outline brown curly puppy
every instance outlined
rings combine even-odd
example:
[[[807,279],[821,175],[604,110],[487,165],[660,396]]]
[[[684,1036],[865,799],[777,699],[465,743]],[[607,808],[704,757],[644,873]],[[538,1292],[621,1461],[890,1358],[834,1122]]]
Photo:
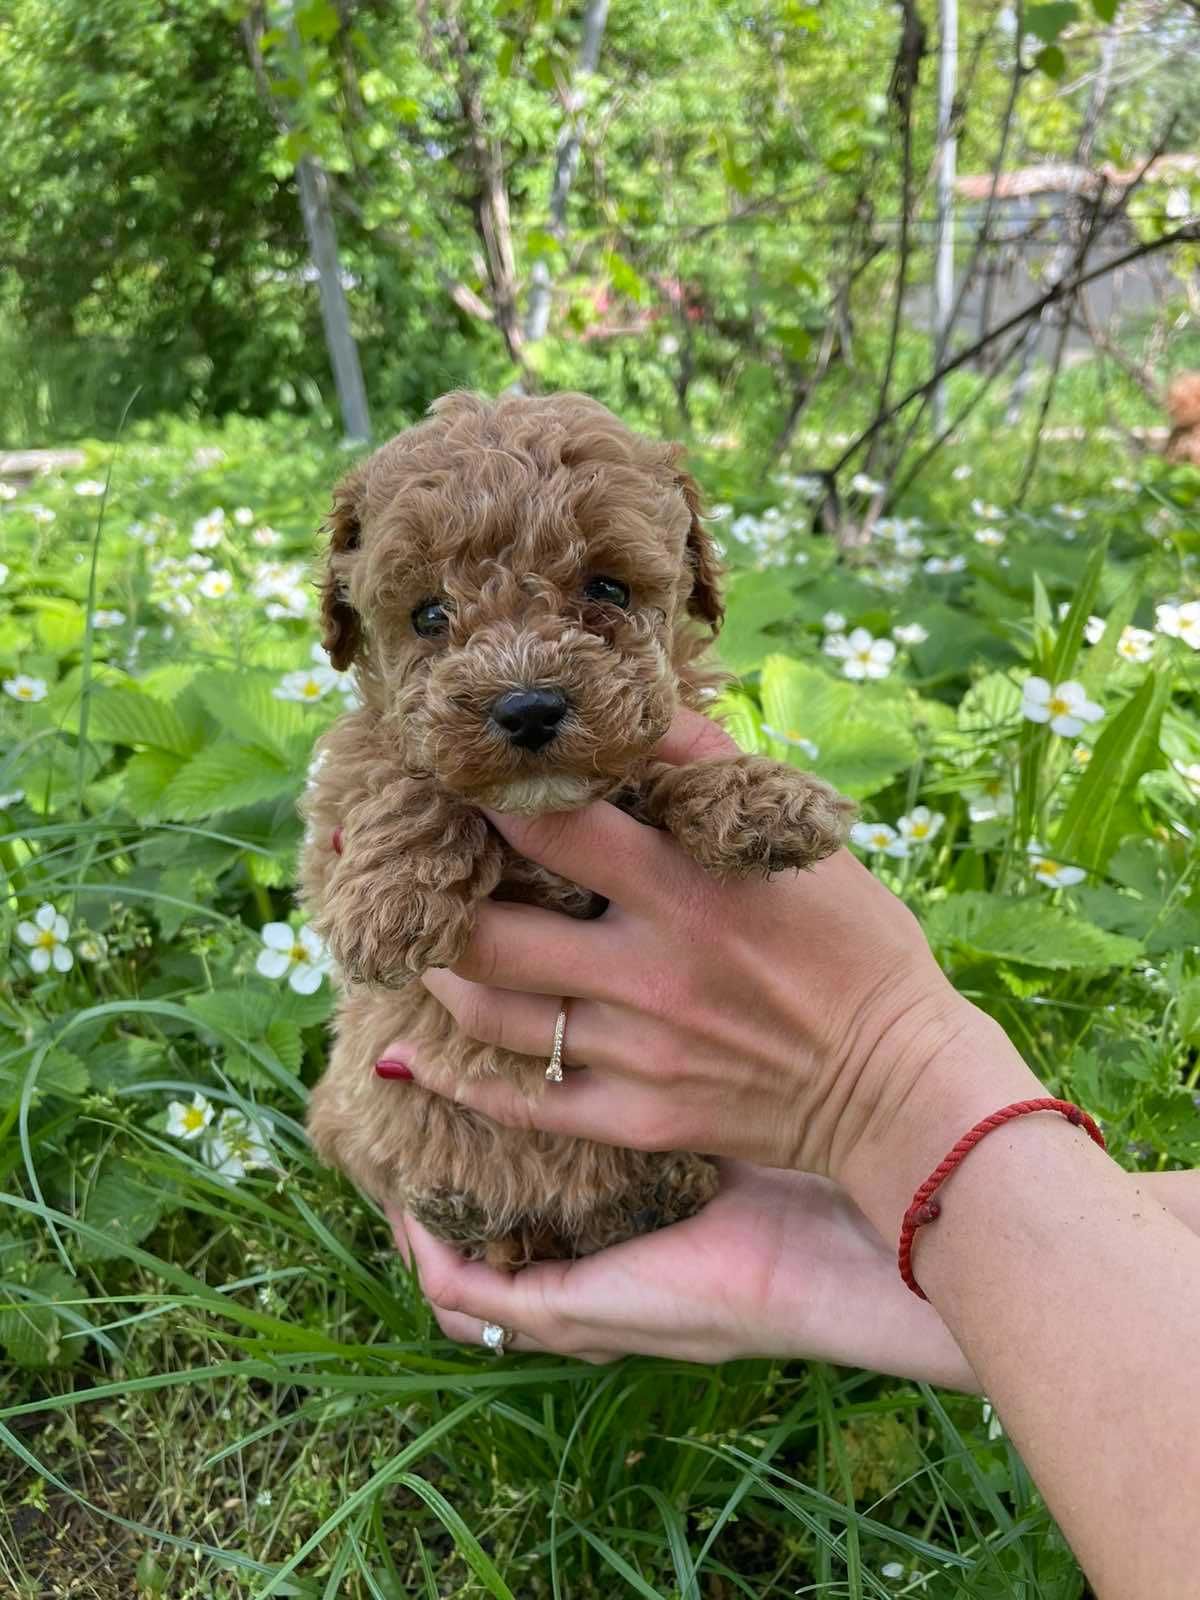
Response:
[[[1170,463],[1189,464],[1200,468],[1200,371],[1180,373],[1168,388],[1166,403],[1173,427],[1165,449],[1165,457]]]
[[[481,898],[537,903],[582,919],[604,913],[598,897],[513,854],[481,814],[479,805],[526,814],[575,808],[603,797],[672,834],[696,860],[718,875],[810,867],[841,844],[851,807],[820,780],[752,755],[675,769],[650,755],[680,702],[695,706],[716,675],[698,660],[722,616],[713,546],[701,525],[696,484],[677,467],[678,450],[635,435],[598,403],[578,394],[496,400],[456,392],[435,403],[430,419],[386,444],[336,486],[323,591],[324,643],[336,667],[354,666],[362,704],[325,733],[305,799],[301,901],[339,963],[342,989],[331,1060],[313,1096],[308,1124],[317,1150],[380,1202],[397,1201],[443,1237],[500,1265],[584,1253],[694,1213],[716,1190],[712,1163],[687,1152],[640,1153],[500,1126],[414,1084],[399,1094],[372,1069],[397,1036],[464,1076],[502,1072],[543,1093],[545,1064],[469,1040],[418,980],[426,967],[452,965],[467,945]]]

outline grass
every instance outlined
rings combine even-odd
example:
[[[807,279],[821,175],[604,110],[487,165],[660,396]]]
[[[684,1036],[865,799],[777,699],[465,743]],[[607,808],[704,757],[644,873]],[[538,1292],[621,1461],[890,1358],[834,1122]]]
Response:
[[[822,1364],[741,1361],[713,1370],[634,1357],[602,1369],[548,1357],[493,1358],[444,1341],[374,1209],[313,1161],[302,1136],[303,1103],[322,1059],[329,989],[304,1004],[254,974],[260,925],[288,913],[305,751],[338,707],[336,692],[303,708],[274,699],[270,688],[310,659],[312,613],[264,615],[263,564],[308,560],[315,517],[344,458],[327,437],[279,424],[232,422],[219,431],[177,423],[133,429],[118,460],[104,517],[74,483],[102,476],[108,453],[95,446],[76,478],[25,489],[0,516],[0,556],[11,568],[0,632],[4,670],[42,677],[46,700],[3,707],[0,792],[25,791],[0,812],[12,961],[0,995],[0,1344],[8,1356],[0,1426],[0,1582],[15,1595],[222,1597],[650,1597],[654,1600],[903,1595],[1073,1600],[1083,1581],[1019,1460],[975,1399]],[[892,878],[936,932],[954,980],[1004,1021],[1036,1067],[1101,1111],[1123,1160],[1161,1168],[1197,1159],[1198,928],[1193,794],[1169,760],[1200,761],[1194,656],[1180,641],[1158,640],[1155,667],[1125,665],[1071,639],[1089,607],[1150,623],[1155,599],[1192,593],[1200,536],[1196,482],[1146,466],[1137,494],[1110,491],[1113,454],[1049,445],[1030,511],[1007,517],[1009,567],[970,541],[973,497],[1005,502],[1016,448],[981,417],[978,431],[913,491],[931,552],[968,554],[962,577],[930,578],[915,564],[900,593],[879,585],[872,567],[837,567],[825,542],[795,535],[784,568],[757,572],[759,549],[739,550],[733,609],[743,681],[736,708],[738,737],[780,756],[760,726],[771,695],[810,731],[823,714],[822,767],[883,820],[923,800],[948,814],[939,842]],[[1050,898],[1027,880],[1019,820],[971,821],[965,796],[998,759],[1027,774],[1020,796],[1053,837],[1085,779],[1011,709],[1013,686],[1040,656],[1071,648],[1064,670],[1092,672],[1113,724],[1155,670],[1171,674],[1171,705],[1146,712],[1146,762],[1119,775],[1125,831],[1080,888]],[[258,1127],[272,1158],[231,1183],[167,1129],[166,1106],[197,1089]],[[878,633],[920,617],[931,630],[886,683],[849,689],[821,649],[821,615],[832,606]],[[61,977],[31,975],[13,928],[43,899],[69,914],[72,944],[102,934],[105,954]],[[197,573],[174,588],[193,522],[219,504],[228,510],[213,565],[233,575],[232,596],[204,605]],[[981,889],[1018,911],[1026,939],[972,922],[971,944],[953,916]],[[759,512],[765,497],[733,459],[712,464],[712,489]],[[1048,506],[1057,499],[1088,507],[1083,531]],[[1064,926],[1088,951],[1062,964]],[[90,621],[96,605],[125,613],[112,628]],[[1053,962],[1028,929],[1054,927]],[[251,525],[275,529],[279,543],[258,548]]]

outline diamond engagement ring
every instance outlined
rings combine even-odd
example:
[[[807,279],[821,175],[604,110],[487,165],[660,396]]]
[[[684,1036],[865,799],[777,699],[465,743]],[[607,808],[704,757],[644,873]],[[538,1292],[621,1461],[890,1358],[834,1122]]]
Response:
[[[552,1051],[545,1075],[547,1081],[560,1084],[563,1080],[563,1055],[566,1020],[566,1007],[561,1005],[556,1019]]]
[[[496,1356],[503,1355],[507,1344],[512,1336],[509,1330],[495,1323],[485,1322],[482,1327],[481,1336],[481,1343]]]

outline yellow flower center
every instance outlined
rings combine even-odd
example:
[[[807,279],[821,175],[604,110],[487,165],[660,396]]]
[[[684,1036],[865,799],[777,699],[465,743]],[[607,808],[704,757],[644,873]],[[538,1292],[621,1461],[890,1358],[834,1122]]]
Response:
[[[1059,696],[1052,696],[1048,703],[1049,709],[1053,715],[1060,716],[1069,713],[1071,709],[1069,702]]]
[[[1036,863],[1035,870],[1036,874],[1048,878],[1054,878],[1058,875],[1059,867],[1057,863],[1043,859]]]
[[[293,962],[301,963],[309,961],[308,952],[304,946],[297,942],[292,945],[289,952],[290,958]]]
[[[46,949],[53,949],[58,942],[56,935],[52,930],[44,930],[39,930],[36,942],[39,947]]]
[[[918,839],[923,839],[929,834],[930,828],[930,824],[922,822],[915,822],[910,825],[910,833],[913,838]]]
[[[32,691],[28,685],[19,685],[17,691],[18,698],[27,699],[32,698]]]
[[[302,692],[306,698],[315,698],[320,696],[320,686],[311,678],[305,681]]]
[[[185,1129],[189,1132],[199,1130],[205,1125],[203,1109],[190,1107],[185,1109],[181,1120]]]
[[[890,834],[880,831],[873,834],[873,843],[879,847],[884,847],[890,843]]]

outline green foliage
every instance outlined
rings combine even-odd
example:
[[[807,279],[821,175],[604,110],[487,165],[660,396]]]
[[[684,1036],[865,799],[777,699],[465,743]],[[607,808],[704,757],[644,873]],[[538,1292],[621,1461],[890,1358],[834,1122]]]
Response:
[[[564,1592],[585,1582],[656,1596],[697,1595],[718,1580],[749,1596],[840,1580],[873,1595],[890,1561],[946,1596],[1079,1596],[1080,1577],[1005,1440],[990,1437],[976,1403],[857,1374],[748,1362],[713,1371],[634,1361],[600,1371],[550,1358],[494,1367],[442,1340],[367,1207],[315,1166],[300,1129],[304,1098],[324,1057],[332,999],[326,980],[309,996],[256,971],[264,923],[289,919],[299,825],[294,812],[316,736],[339,712],[348,684],[313,660],[312,533],[343,461],[317,434],[233,422],[216,434],[176,425],[123,446],[99,540],[97,622],[85,626],[96,499],[73,488],[101,474],[96,453],[73,478],[24,488],[0,509],[2,675],[43,677],[45,699],[0,699],[0,837],[11,957],[0,997],[7,1042],[0,1056],[0,1341],[16,1398],[0,1415],[0,1475],[78,1478],[61,1461],[63,1430],[18,1434],[13,1406],[102,1427],[105,1397],[119,1394],[128,1438],[163,1440],[148,1481],[168,1480],[161,1500],[137,1515],[156,1536],[127,1555],[151,1593],[185,1570],[296,1595],[540,1591],[550,1539]],[[1157,603],[1188,598],[1200,542],[1195,479],[1147,465],[1133,490],[1048,443],[1039,494],[1084,515],[1081,525],[1052,508],[1000,509],[1001,545],[974,542],[971,502],[1014,476],[983,426],[954,459],[975,464],[965,485],[941,462],[902,515],[853,553],[811,533],[804,486],[791,477],[740,488],[737,447],[705,468],[706,488],[728,494],[729,623],[719,646],[732,678],[720,710],[742,746],[817,771],[849,792],[901,850],[856,846],[916,912],[951,978],[1001,1021],[1045,1082],[1099,1113],[1117,1158],[1147,1166],[1200,1163],[1200,882],[1194,846],[1200,775],[1193,650],[1185,638],[1144,639]],[[1104,717],[1067,737],[1024,719],[1022,685],[1030,674],[1082,681]],[[34,974],[15,926],[47,902],[68,918],[71,970]],[[229,1506],[213,1526],[178,1513],[198,1504]],[[965,1549],[958,1532],[967,1520],[996,1532]],[[245,1493],[246,1473],[273,1496],[269,1509]]]

